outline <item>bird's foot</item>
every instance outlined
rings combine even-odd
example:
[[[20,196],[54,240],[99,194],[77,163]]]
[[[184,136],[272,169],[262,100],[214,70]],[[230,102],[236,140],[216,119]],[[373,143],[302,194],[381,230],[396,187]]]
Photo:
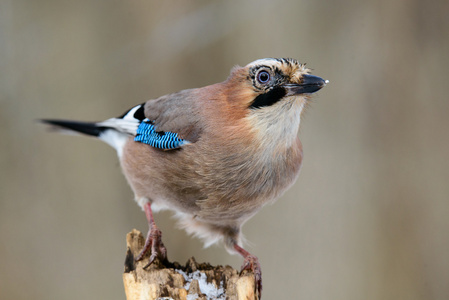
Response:
[[[246,270],[252,271],[255,277],[256,290],[258,291],[259,297],[260,298],[261,297],[262,287],[262,273],[260,264],[257,257],[253,255],[249,255],[244,258],[244,262],[242,266],[241,271],[242,273],[245,269]]]
[[[148,263],[144,267],[144,269],[150,266],[158,256],[162,261],[167,261],[167,251],[161,239],[162,233],[154,223],[148,232],[144,247],[140,253],[136,258],[136,262],[142,260],[146,253],[151,249],[151,255]]]
[[[251,254],[236,243],[235,242],[234,247],[234,248],[238,253],[244,257],[244,262],[242,266],[241,271],[248,270],[253,272],[255,279],[255,289],[257,290],[259,299],[261,298],[262,286],[262,273],[260,264],[257,257],[256,256]]]

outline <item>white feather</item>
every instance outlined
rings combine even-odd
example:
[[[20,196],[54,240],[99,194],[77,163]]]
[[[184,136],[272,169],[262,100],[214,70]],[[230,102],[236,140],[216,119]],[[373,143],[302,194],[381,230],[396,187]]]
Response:
[[[137,105],[131,109],[121,118],[114,118],[108,119],[102,122],[97,123],[98,126],[101,126],[113,128],[117,130],[118,131],[132,135],[136,135],[136,132],[138,127],[141,121],[135,118],[134,117],[135,112],[143,105]]]
[[[133,117],[135,113],[142,105],[137,105],[128,111],[123,117],[119,118],[111,118],[104,121],[95,124],[102,127],[106,127],[110,128],[102,132],[99,136],[99,138],[111,146],[116,149],[116,150],[120,158],[123,152],[123,148],[127,140],[131,138],[136,135],[137,129],[141,121]]]

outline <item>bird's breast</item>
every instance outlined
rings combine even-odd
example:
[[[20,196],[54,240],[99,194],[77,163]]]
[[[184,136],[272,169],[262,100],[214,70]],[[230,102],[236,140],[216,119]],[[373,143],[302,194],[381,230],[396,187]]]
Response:
[[[298,137],[300,118],[304,105],[304,99],[290,97],[271,106],[253,110],[233,126],[224,127],[219,131],[224,137],[219,143],[217,138],[207,139],[203,159],[203,166],[202,173],[206,179],[210,197],[202,203],[203,208],[211,217],[215,213],[231,217],[240,217],[244,218],[255,213],[265,204],[274,201],[281,195],[295,182],[300,170],[303,155],[301,142]],[[210,143],[213,139],[216,143]],[[220,211],[213,208],[218,207]]]
[[[200,176],[202,183],[203,191],[207,191],[207,199],[198,201],[203,219],[239,219],[244,220],[251,216],[267,203],[272,202],[285,192],[295,181],[299,173],[302,160],[302,148],[301,143],[297,136],[291,136],[292,140],[278,143],[267,140],[260,140],[255,132],[243,139],[229,137],[226,142],[214,143],[205,143],[200,155],[197,156],[197,172]]]

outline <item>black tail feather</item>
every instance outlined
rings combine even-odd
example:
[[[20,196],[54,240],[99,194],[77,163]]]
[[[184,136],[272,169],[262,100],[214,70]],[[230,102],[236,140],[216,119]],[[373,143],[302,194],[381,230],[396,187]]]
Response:
[[[64,129],[68,129],[77,132],[93,136],[98,136],[106,129],[103,127],[99,126],[95,123],[89,122],[69,121],[65,120],[52,120],[44,119],[39,121],[41,121],[41,122],[53,125]]]

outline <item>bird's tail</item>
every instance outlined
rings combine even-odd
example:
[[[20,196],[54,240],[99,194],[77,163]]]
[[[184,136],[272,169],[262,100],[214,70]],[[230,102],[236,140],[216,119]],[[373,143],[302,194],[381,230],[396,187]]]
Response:
[[[115,118],[111,118],[101,122],[84,122],[67,120],[45,119],[39,120],[42,122],[51,125],[53,129],[64,132],[79,133],[96,137],[101,139],[105,134],[109,136],[108,132],[115,131],[119,133],[130,135],[136,135],[137,128],[144,118],[144,104],[140,104],[132,108],[119,117]]]
[[[52,128],[63,133],[78,133],[98,138],[115,148],[120,156],[126,142],[130,137],[135,136],[139,125],[144,118],[144,104],[141,104],[134,107],[121,116],[116,118],[111,118],[101,122],[85,122],[65,120],[45,119],[41,120],[41,122],[51,125]]]
[[[78,121],[60,120],[44,119],[39,121],[44,123],[49,124],[56,130],[66,132],[64,131],[68,131],[74,133],[79,133],[92,136],[99,137],[101,133],[103,133],[107,128],[96,123],[92,122],[82,122]]]

